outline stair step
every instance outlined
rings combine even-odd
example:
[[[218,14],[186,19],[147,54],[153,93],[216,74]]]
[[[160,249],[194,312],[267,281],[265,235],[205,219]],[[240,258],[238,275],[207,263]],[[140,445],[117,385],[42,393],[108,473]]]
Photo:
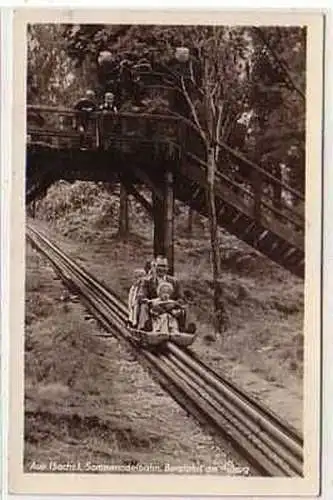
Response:
[[[240,236],[240,238],[244,240],[247,235],[254,229],[256,224],[255,222],[248,219],[247,221],[247,225],[246,227]]]
[[[290,248],[284,253],[283,257],[284,261],[288,262],[289,264],[293,264],[293,259],[295,262],[295,254],[297,257],[297,249],[294,247],[290,246]]]
[[[283,257],[283,256],[290,247],[290,244],[285,242],[284,241],[280,239],[279,241],[279,245],[272,255],[276,257],[277,262],[281,263],[284,262]]]
[[[238,214],[238,213],[234,208],[229,206],[226,203],[224,206],[223,217],[223,219],[226,225],[232,230],[233,224],[232,226],[232,221],[235,219]]]
[[[293,267],[294,267],[299,265],[300,261],[303,261],[303,258],[301,253],[297,250],[296,251],[292,256],[292,257],[288,259],[287,264]]]
[[[270,249],[270,252],[273,254],[274,251],[279,247],[280,241],[278,238],[275,238],[275,240],[272,245]]]
[[[243,234],[246,229],[249,225],[249,222],[247,218],[243,214],[234,224],[234,231],[237,235],[239,238],[241,234]]]
[[[262,229],[255,224],[254,224],[250,231],[245,235],[244,240],[245,241],[256,249],[259,249],[256,247],[258,247],[257,243],[262,231]]]
[[[263,252],[266,255],[271,253],[272,252],[272,248],[278,248],[279,244],[279,242],[277,239],[275,234],[267,230],[264,230],[258,242],[258,247],[262,253]]]
[[[259,237],[257,241],[258,246],[259,244],[262,245],[265,239],[269,234],[270,233],[269,230],[265,229],[264,229]]]

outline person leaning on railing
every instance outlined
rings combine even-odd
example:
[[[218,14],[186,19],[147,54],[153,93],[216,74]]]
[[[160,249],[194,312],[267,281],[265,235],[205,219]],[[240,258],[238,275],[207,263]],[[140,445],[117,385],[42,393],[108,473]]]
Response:
[[[91,120],[91,115],[97,108],[95,92],[92,90],[87,90],[84,97],[80,98],[74,106],[74,110],[79,112],[76,117],[74,127],[79,131],[80,135],[80,148],[84,147],[86,144],[86,135],[90,120]]]
[[[110,92],[106,92],[104,95],[104,99],[103,103],[99,106],[99,110],[103,111],[108,112],[108,111],[117,113],[119,111],[118,110],[115,104],[115,99],[114,94]]]
[[[103,116],[104,113],[110,113],[117,114],[118,110],[115,104],[115,95],[111,92],[106,92],[104,95],[104,99],[103,103],[99,106],[98,110],[102,112],[101,128],[103,133],[107,132],[107,133],[104,139],[104,147],[108,147],[109,142],[110,138],[109,139],[108,134],[112,135],[117,133],[119,125],[118,121],[111,116],[111,121],[108,116],[104,117]]]

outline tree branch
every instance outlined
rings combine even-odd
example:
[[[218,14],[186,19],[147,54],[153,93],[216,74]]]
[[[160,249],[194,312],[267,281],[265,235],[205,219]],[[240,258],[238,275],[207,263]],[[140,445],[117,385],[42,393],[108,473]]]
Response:
[[[184,80],[183,76],[181,76],[181,80],[182,90],[188,104],[191,110],[192,115],[193,119],[204,142],[207,142],[206,134],[205,134],[203,129],[201,125],[196,111],[193,103],[187,91]]]
[[[281,61],[274,49],[271,45],[262,29],[258,27],[253,27],[253,28],[257,33],[261,39],[263,43],[264,43],[271,53],[271,54],[278,65],[283,72],[287,80],[295,91],[300,95],[304,102],[306,101],[306,97],[303,91],[295,84],[287,66],[283,61]]]
[[[216,127],[216,131],[215,136],[216,140],[215,159],[217,163],[218,161],[220,151],[220,147],[218,143],[220,137],[220,133],[222,122],[223,109],[223,105],[219,105],[218,118]]]
[[[194,79],[193,65],[191,60],[189,63],[189,64],[191,79],[192,85],[193,83],[196,87],[195,77]]]
[[[213,99],[213,97],[211,94],[209,97],[210,105],[212,113],[212,114],[215,120],[216,114],[215,107]]]
[[[219,85],[220,85],[220,84],[219,80],[214,86],[214,87],[211,93],[211,98],[213,98],[217,90]]]

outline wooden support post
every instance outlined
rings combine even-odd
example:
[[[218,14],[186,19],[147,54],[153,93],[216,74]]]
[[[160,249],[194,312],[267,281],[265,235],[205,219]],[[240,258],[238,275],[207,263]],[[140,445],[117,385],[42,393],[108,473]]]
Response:
[[[158,197],[154,191],[152,191],[153,218],[154,222],[154,258],[158,255],[164,255],[165,251],[164,240],[164,206],[163,199],[161,200],[159,196]]]
[[[168,259],[170,273],[173,274],[174,272],[174,177],[172,172],[167,171],[165,175],[165,204],[164,202],[165,210],[164,237],[165,241],[165,254]]]
[[[163,200],[156,193],[152,193],[154,228],[154,256],[161,255],[167,257],[169,264],[170,273],[173,274],[174,270],[174,181],[172,172],[166,171],[163,179],[161,183],[162,184]]]

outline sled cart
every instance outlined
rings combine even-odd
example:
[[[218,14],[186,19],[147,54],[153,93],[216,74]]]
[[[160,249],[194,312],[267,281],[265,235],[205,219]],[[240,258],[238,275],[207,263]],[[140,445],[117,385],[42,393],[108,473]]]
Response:
[[[132,326],[129,327],[135,341],[146,347],[153,346],[160,346],[169,341],[173,342],[178,345],[183,347],[191,345],[194,341],[196,337],[195,324],[190,324],[187,332],[180,330],[180,318],[185,312],[186,306],[172,300],[164,301],[154,300],[144,300],[141,305],[145,305],[145,310],[148,318],[145,324],[145,328],[135,328]]]

